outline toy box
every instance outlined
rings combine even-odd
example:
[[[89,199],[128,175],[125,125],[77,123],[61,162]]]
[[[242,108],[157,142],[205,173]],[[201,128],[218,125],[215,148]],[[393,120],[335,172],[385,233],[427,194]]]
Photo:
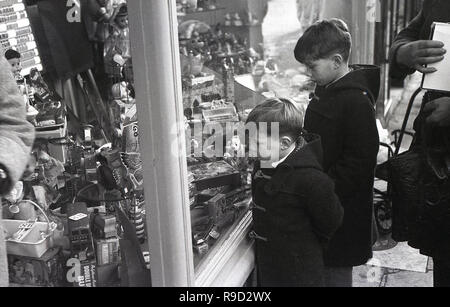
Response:
[[[9,277],[10,283],[24,286],[55,287],[61,286],[63,282],[61,278],[63,275],[63,258],[59,248],[54,248],[47,251],[42,257],[38,258],[23,257],[23,256],[8,255],[8,261]]]

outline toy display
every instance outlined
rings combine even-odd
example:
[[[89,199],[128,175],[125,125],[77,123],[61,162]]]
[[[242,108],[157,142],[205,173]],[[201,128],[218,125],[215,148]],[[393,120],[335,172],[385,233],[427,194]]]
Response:
[[[238,37],[234,34],[228,32],[218,25],[213,28],[201,22],[193,20],[188,20],[179,25],[180,52],[185,56],[189,55],[203,60],[203,64],[216,71],[221,71],[223,66],[223,59],[227,59],[227,63],[234,68],[235,73],[239,75],[251,72],[253,65],[261,56],[252,49],[248,47],[248,42],[244,39]],[[239,18],[239,22],[243,22]]]
[[[21,0],[8,1],[0,1],[0,50],[3,52],[8,49],[12,48],[21,53],[21,61],[22,67],[21,76],[27,76],[32,68],[35,68],[41,71],[43,69],[36,42],[33,33],[27,11],[25,5],[25,1]]]
[[[177,0],[177,11],[181,13],[186,13],[201,12],[209,10],[216,10],[217,8],[217,4],[216,6],[215,0]]]
[[[34,100],[29,102],[36,109],[38,113],[35,117],[35,125],[38,127],[45,127],[59,125],[63,125],[65,121],[65,110],[61,102],[62,98],[53,91],[52,91],[44,80],[41,74],[37,69],[33,68],[30,72],[30,83],[34,93]]]
[[[118,4],[118,5],[112,18],[110,33],[105,42],[104,49],[105,72],[113,78],[120,79],[123,67],[128,63],[131,58],[131,54],[129,37],[128,18],[128,14],[127,7],[125,3]]]
[[[9,255],[8,258],[10,277],[11,282],[16,284],[23,285],[46,287],[55,287],[64,285],[64,282],[62,278],[64,275],[64,267],[63,263],[64,259],[59,248],[55,248],[48,251],[42,256],[37,258]]]
[[[137,108],[143,103],[135,92],[126,0],[89,0],[97,3],[100,8],[94,12],[97,24],[96,42],[103,50],[103,61],[95,70],[95,78],[102,78],[99,95],[105,108],[103,124],[83,119],[55,91],[48,74],[27,63],[29,76],[16,79],[27,105],[29,121],[37,128],[38,135],[25,175],[11,193],[2,199],[2,214],[11,227],[7,239],[26,242],[30,238],[39,243],[38,250],[26,251],[20,255],[9,252],[11,283],[34,286],[54,286],[67,285],[77,287],[114,286],[131,283],[127,269],[133,267],[145,254],[144,265],[149,266],[150,253],[144,249],[149,238],[147,223],[150,212],[145,198],[142,150]],[[255,25],[260,22],[250,11],[235,12],[218,7],[215,0],[177,0],[177,11],[187,15],[208,11],[223,12],[226,24],[210,25],[193,19],[179,23],[179,35],[182,77],[183,108],[186,132],[189,208],[191,215],[194,260],[196,265],[221,243],[249,209],[251,161],[245,157],[243,141],[236,135],[219,134],[225,142],[203,147],[204,141],[214,133],[207,128],[242,122],[248,105],[243,106],[235,78],[245,74],[257,76],[277,76],[281,74],[274,59],[267,59],[250,47],[248,40],[230,32],[232,28]],[[18,37],[25,46],[34,37],[25,31]],[[200,137],[190,135],[190,131],[196,124],[205,130]],[[100,132],[104,123],[113,131],[106,136]],[[94,90],[83,90],[84,98],[94,94]],[[28,61],[34,58],[34,54],[21,55]],[[91,104],[85,111],[97,113]],[[75,266],[69,263],[73,260],[78,261]],[[220,155],[214,154],[216,150],[222,150]],[[31,205],[29,201],[35,202],[38,206]],[[65,280],[72,275],[74,280]]]

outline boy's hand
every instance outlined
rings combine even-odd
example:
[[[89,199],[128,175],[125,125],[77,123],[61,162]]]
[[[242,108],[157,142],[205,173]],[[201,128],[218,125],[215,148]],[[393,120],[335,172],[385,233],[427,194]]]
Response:
[[[430,102],[425,106],[424,112],[431,113],[427,118],[427,122],[431,124],[441,126],[441,127],[450,126],[450,97],[443,97]]]
[[[435,63],[442,61],[446,52],[444,48],[444,43],[437,41],[423,40],[419,40],[406,44],[402,46],[398,49],[396,59],[397,63],[409,68],[413,68],[422,73],[431,73],[436,72],[436,68],[427,68],[423,66],[425,65]]]

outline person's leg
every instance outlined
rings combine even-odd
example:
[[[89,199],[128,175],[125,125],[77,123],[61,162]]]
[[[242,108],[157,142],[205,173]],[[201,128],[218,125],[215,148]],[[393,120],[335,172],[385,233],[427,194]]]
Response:
[[[326,267],[325,270],[325,286],[328,287],[344,287],[348,288],[353,286],[353,267]]]
[[[433,273],[434,283],[434,287],[450,287],[450,259],[433,259],[434,266]]]

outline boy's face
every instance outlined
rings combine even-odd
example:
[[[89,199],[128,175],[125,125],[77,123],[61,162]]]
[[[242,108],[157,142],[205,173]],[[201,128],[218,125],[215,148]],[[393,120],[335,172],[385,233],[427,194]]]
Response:
[[[11,70],[14,76],[19,76],[22,69],[20,59],[16,58],[9,60],[7,61],[9,62],[11,66]]]
[[[335,58],[332,57],[328,58],[309,61],[305,65],[313,81],[317,83],[320,86],[324,86],[334,81],[336,78],[337,72],[336,63]]]
[[[292,137],[284,135],[280,135],[268,134],[264,131],[258,129],[257,148],[257,154],[258,158],[261,162],[263,168],[270,168],[273,163],[278,161],[284,158],[288,155],[290,150],[294,145],[295,141]]]

